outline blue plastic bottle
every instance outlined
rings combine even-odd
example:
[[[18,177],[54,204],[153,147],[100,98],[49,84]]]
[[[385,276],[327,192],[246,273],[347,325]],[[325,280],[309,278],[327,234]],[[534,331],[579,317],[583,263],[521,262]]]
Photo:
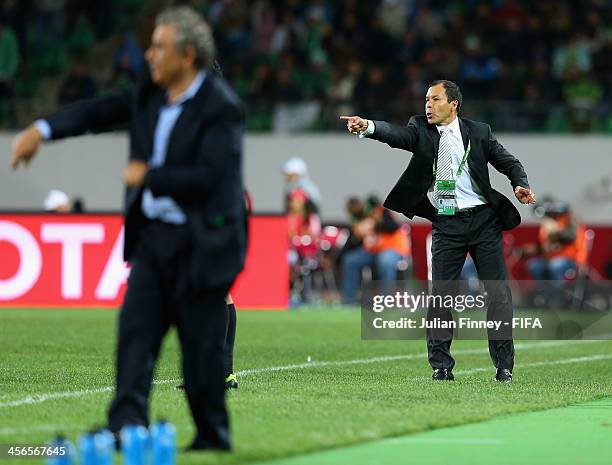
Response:
[[[175,465],[176,453],[176,429],[172,424],[164,420],[155,423],[151,428],[152,456],[152,465]]]
[[[78,442],[79,465],[98,465],[97,462],[96,450],[94,437],[95,433],[92,431],[86,433],[79,437]]]
[[[106,429],[101,429],[96,432],[94,436],[94,441],[96,461],[96,465],[113,465],[115,456],[115,439],[112,433]]]
[[[73,465],[74,461],[74,447],[72,443],[62,436],[58,436],[52,441],[48,444],[53,448],[54,452],[55,450],[65,452],[61,455],[51,456],[46,458],[45,463],[47,465]]]
[[[148,431],[143,425],[127,425],[122,428],[120,433],[121,441],[121,446],[123,457],[122,465],[148,465],[148,460],[149,436]]]

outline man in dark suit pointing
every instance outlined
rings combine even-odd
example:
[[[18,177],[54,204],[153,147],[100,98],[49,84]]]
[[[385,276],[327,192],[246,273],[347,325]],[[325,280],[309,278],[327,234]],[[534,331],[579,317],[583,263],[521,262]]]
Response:
[[[374,139],[413,153],[410,163],[385,201],[385,207],[402,213],[411,219],[416,215],[432,220],[432,271],[435,293],[437,284],[458,279],[468,251],[473,258],[481,280],[492,283],[487,291],[490,297],[487,319],[509,319],[512,314],[512,305],[502,247],[502,230],[509,230],[519,225],[521,220],[519,212],[509,200],[490,186],[488,163],[508,177],[518,200],[524,204],[535,203],[535,196],[530,188],[523,166],[495,138],[489,125],[457,117],[463,99],[458,85],[448,80],[437,80],[429,86],[425,99],[425,116],[413,116],[406,127],[393,125],[383,121],[370,121],[357,116],[340,116],[346,123],[349,132]],[[432,376],[434,380],[454,380],[452,372],[455,362],[450,352],[452,333],[427,332],[428,359],[434,371]],[[496,369],[496,380],[511,383],[514,361],[514,348],[511,331],[506,338],[489,336],[489,351]]]
[[[80,135],[89,131],[104,131],[120,125],[128,125],[130,133],[130,157],[123,176],[127,188],[125,216],[125,259],[132,264],[127,291],[119,319],[115,394],[108,413],[109,428],[115,433],[128,424],[148,425],[149,396],[154,367],[162,341],[170,325],[176,325],[181,345],[186,393],[196,428],[196,436],[191,444],[192,449],[230,449],[229,425],[224,395],[224,351],[227,316],[225,298],[233,281],[243,266],[246,250],[245,218],[241,169],[243,126],[243,106],[224,80],[211,70],[216,55],[211,29],[196,12],[186,6],[167,10],[158,16],[150,47],[146,53],[151,77],[123,94],[77,102],[44,120],[39,120],[16,137],[13,147],[13,168],[29,163],[42,141]]]

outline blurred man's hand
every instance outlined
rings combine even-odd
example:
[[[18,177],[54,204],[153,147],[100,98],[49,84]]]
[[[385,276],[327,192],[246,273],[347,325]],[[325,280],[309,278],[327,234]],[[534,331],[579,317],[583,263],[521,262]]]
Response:
[[[340,120],[347,120],[347,127],[348,131],[354,134],[358,134],[366,130],[368,126],[368,121],[358,116],[340,116]]]
[[[126,185],[132,188],[140,186],[143,182],[144,178],[147,173],[149,169],[147,163],[142,161],[133,161],[135,160],[129,162],[127,166],[123,172],[123,179]]]
[[[517,186],[514,191],[516,197],[521,203],[526,204],[534,204],[536,201],[535,195],[531,189],[522,187],[521,186]]]
[[[18,169],[20,164],[23,164],[27,168],[36,154],[43,140],[43,136],[36,126],[32,125],[27,128],[16,135],[13,141],[12,148],[12,156],[11,165],[13,170]]]

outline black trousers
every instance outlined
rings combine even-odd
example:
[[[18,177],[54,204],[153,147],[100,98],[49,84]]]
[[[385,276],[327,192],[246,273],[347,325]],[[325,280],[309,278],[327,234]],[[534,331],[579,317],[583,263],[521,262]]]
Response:
[[[152,221],[144,229],[134,256],[125,299],[119,316],[118,341],[116,360],[116,391],[108,413],[109,429],[115,433],[125,424],[149,424],[149,397],[154,369],[162,341],[171,324],[176,325],[182,352],[182,364],[186,393],[197,432],[196,440],[198,445],[220,448],[230,448],[229,423],[224,394],[225,342],[228,315],[225,300],[230,285],[209,289],[194,289],[191,280],[191,238],[186,226],[178,226]]]
[[[440,215],[435,217],[432,226],[432,263],[433,295],[453,293],[451,282],[459,279],[468,251],[474,261],[480,280],[484,282],[488,297],[487,304],[487,320],[497,320],[510,321],[512,317],[512,300],[502,246],[502,227],[494,211],[491,207],[485,205],[477,208],[474,212],[465,217]],[[453,369],[455,362],[450,352],[452,340],[452,331],[443,331],[427,330],[428,361],[433,368]],[[514,359],[514,346],[510,329],[506,329],[501,339],[499,333],[494,337],[489,333],[489,352],[495,367],[513,369]],[[430,308],[427,318],[440,317],[445,320],[453,319],[450,310]]]
[[[233,354],[234,350],[237,322],[237,311],[234,303],[230,304],[227,304],[228,320],[225,342],[225,377],[226,377],[234,373],[233,362],[234,358]]]

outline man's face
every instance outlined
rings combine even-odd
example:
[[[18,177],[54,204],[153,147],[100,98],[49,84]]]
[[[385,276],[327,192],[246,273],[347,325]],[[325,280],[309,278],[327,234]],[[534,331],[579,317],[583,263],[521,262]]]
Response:
[[[446,125],[453,121],[456,114],[457,101],[448,102],[448,98],[443,84],[438,84],[429,88],[426,95],[426,104],[425,109],[427,120],[429,124],[442,124]]]
[[[163,24],[156,27],[153,33],[151,45],[146,52],[145,57],[149,65],[152,81],[163,87],[168,87],[179,80],[182,75],[193,66],[193,51],[188,49],[183,52],[177,50],[175,42],[175,26],[167,24]]]
[[[292,183],[297,181],[300,177],[300,175],[296,173],[286,173],[285,176],[286,183]]]

